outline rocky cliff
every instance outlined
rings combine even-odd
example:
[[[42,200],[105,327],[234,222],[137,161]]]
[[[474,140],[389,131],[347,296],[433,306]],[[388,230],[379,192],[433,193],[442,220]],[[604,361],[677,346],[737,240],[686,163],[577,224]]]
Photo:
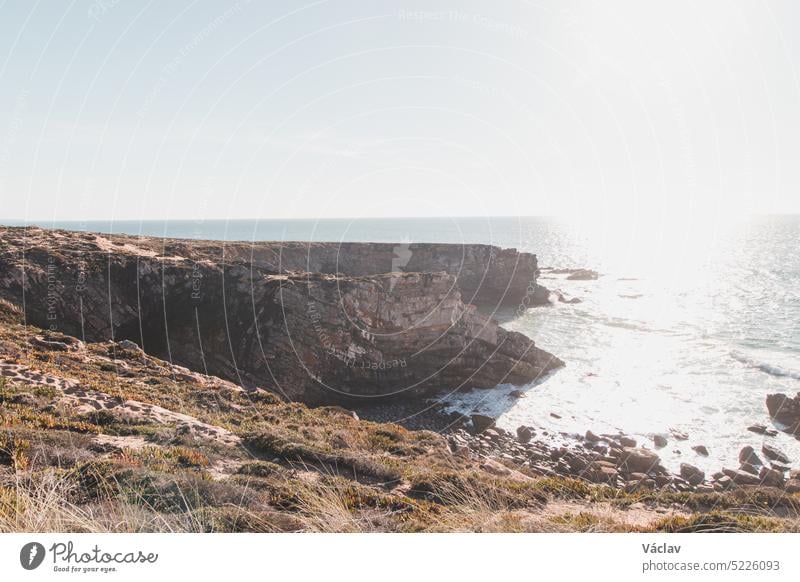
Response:
[[[198,262],[241,264],[269,273],[295,273],[309,272],[359,277],[392,272],[444,272],[453,276],[465,302],[479,305],[485,310],[500,307],[532,306],[536,301],[538,267],[536,255],[482,244],[419,244],[292,242],[225,242],[122,236],[103,236],[100,244],[111,245],[117,250],[126,248],[157,256],[186,258]],[[84,240],[91,242],[95,235],[81,235]],[[28,236],[35,237],[32,229]]]
[[[216,243],[101,235],[37,229],[4,228],[0,230],[0,296],[24,310],[28,323],[93,341],[130,339],[153,355],[248,386],[262,386],[293,399],[312,403],[331,402],[353,397],[406,396],[436,389],[455,389],[526,383],[563,364],[521,334],[505,331],[471,304],[476,302],[500,305],[524,301],[529,285],[535,286],[536,256],[480,245],[424,245],[265,243]]]

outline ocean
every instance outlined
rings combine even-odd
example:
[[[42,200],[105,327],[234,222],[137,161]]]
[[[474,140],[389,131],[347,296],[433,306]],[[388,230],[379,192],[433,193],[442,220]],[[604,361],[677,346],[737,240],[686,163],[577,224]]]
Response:
[[[680,462],[689,462],[709,471],[738,466],[738,451],[746,444],[759,450],[763,439],[787,453],[795,465],[800,461],[800,441],[783,433],[768,438],[746,430],[752,424],[771,425],[764,398],[770,392],[798,393],[800,384],[800,216],[767,216],[733,219],[685,215],[671,218],[574,220],[543,217],[192,221],[41,222],[40,226],[127,234],[221,240],[278,240],[485,243],[537,253],[541,267],[594,269],[602,275],[596,281],[573,281],[545,272],[539,282],[581,302],[536,308],[515,319],[505,312],[495,314],[505,327],[523,333],[567,363],[566,367],[524,389],[526,398],[509,399],[510,386],[449,396],[446,404],[455,410],[498,416],[498,426],[511,430],[524,423],[554,436],[621,431],[651,446],[654,433],[668,437],[669,445],[658,451],[667,467],[676,471]],[[712,454],[699,457],[690,447],[704,444]],[[682,442],[671,436],[676,430],[690,437]]]

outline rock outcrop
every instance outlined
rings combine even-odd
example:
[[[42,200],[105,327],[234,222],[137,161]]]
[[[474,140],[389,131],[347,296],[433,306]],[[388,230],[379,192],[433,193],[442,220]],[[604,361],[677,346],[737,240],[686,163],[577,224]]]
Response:
[[[259,242],[228,242],[108,235],[28,228],[26,234],[19,229],[0,228],[3,238],[25,236],[32,245],[48,237],[54,244],[61,240],[78,241],[111,252],[123,252],[161,257],[182,257],[197,263],[240,264],[262,272],[292,274],[307,272],[361,277],[394,272],[444,272],[452,275],[465,303],[475,304],[489,311],[498,307],[534,306],[547,299],[537,285],[539,271],[536,255],[484,244],[404,243],[358,243],[269,241]]]
[[[783,425],[786,432],[800,436],[800,393],[793,398],[780,393],[769,394],[766,399],[766,404],[771,417]]]
[[[287,398],[312,403],[337,402],[351,397],[410,396],[438,389],[489,388],[501,383],[525,384],[564,364],[519,333],[506,331],[463,298],[462,290],[501,304],[508,289],[521,293],[520,281],[530,275],[535,283],[536,257],[484,246],[412,245],[405,269],[429,267],[431,271],[376,273],[392,267],[392,244],[309,245],[268,243],[218,243],[145,239],[34,229],[0,229],[0,297],[24,310],[28,323],[91,341],[132,340],[150,354],[248,386],[261,386],[284,394]],[[503,284],[502,272],[521,264],[526,277],[506,276]],[[456,269],[460,259],[463,273],[454,275],[441,267]]]

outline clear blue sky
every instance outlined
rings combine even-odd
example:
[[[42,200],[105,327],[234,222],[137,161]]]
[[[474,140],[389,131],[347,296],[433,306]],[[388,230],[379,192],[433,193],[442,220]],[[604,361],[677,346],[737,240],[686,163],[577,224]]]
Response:
[[[699,2],[471,1],[386,2],[382,1],[250,2],[93,0],[0,0],[0,218],[58,219],[239,218],[573,214],[644,212],[800,212],[800,44],[800,4],[788,0]]]

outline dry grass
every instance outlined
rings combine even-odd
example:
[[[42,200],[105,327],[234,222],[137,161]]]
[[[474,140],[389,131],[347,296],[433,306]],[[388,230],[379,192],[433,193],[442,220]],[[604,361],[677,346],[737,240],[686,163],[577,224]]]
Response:
[[[83,485],[70,474],[49,471],[32,479],[17,479],[12,483],[0,487],[0,533],[25,532],[129,533],[146,532],[169,533],[190,533],[248,531],[269,532],[298,530],[298,526],[289,519],[270,511],[254,511],[234,502],[215,506],[203,503],[203,493],[184,483],[164,495],[171,498],[177,497],[183,506],[183,511],[160,511],[151,495],[128,490],[119,495],[109,494],[111,490],[119,488],[119,483],[106,483],[101,487],[106,493],[87,503],[77,501],[85,496]]]
[[[338,407],[312,409],[297,403],[286,403],[264,391],[246,392],[216,380],[178,374],[166,363],[143,354],[117,352],[112,344],[89,344],[80,352],[41,353],[27,341],[34,331],[16,324],[0,301],[0,348],[12,361],[60,377],[74,378],[84,387],[164,407],[225,428],[241,438],[245,446],[233,446],[182,432],[176,426],[153,419],[141,421],[107,411],[80,414],[59,403],[60,389],[0,379],[0,532],[377,532],[748,531],[799,531],[800,496],[766,488],[740,489],[723,493],[695,494],[643,490],[631,493],[574,479],[488,471],[483,461],[452,455],[443,436],[427,431],[410,431],[395,425],[359,421]]]
[[[10,487],[0,487],[0,533],[21,532],[87,532],[102,533],[148,531],[176,531],[166,525],[161,517],[134,505],[122,504],[94,504],[80,505],[69,500],[74,497],[76,483],[68,478],[50,473],[41,479],[33,480],[18,480]]]

